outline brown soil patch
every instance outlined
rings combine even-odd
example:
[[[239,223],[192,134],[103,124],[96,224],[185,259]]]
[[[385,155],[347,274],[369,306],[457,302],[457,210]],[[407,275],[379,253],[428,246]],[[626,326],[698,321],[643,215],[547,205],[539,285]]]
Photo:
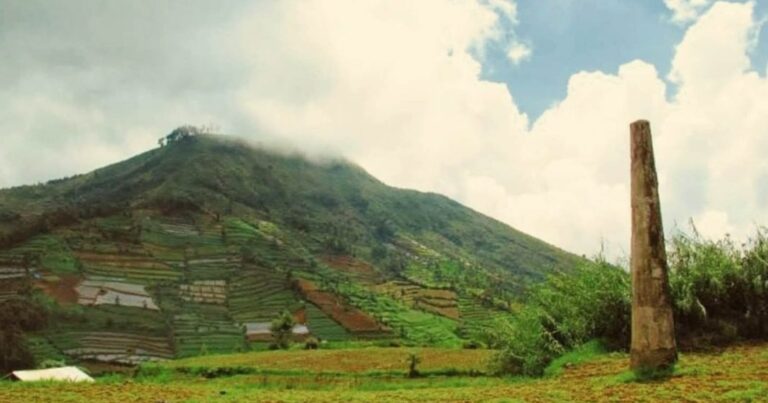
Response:
[[[305,324],[307,323],[306,314],[306,310],[302,308],[298,310],[292,314],[293,317],[295,322],[299,324]]]
[[[331,293],[319,290],[315,284],[307,280],[299,279],[296,283],[299,290],[304,297],[317,306],[324,312],[348,330],[354,333],[375,332],[384,331],[384,327],[377,322],[374,318],[356,308],[348,305],[339,297]]]
[[[81,281],[81,277],[77,275],[67,275],[65,276],[49,276],[49,280],[40,280],[35,283],[35,287],[39,288],[47,295],[54,299],[61,304],[76,304],[78,300],[78,295],[76,288]]]

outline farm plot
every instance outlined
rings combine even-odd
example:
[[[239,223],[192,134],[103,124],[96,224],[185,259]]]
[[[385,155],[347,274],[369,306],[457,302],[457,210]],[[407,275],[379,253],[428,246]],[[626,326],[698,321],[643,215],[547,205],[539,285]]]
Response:
[[[305,307],[306,317],[306,324],[311,334],[321,340],[336,341],[343,341],[355,338],[344,327],[324,313],[324,312],[314,305],[310,303]]]
[[[25,279],[7,279],[3,280],[0,280],[0,303],[10,299],[14,298],[19,295],[19,292],[22,291],[27,283]]]
[[[353,305],[376,317],[379,321],[389,327],[394,336],[422,345],[434,345],[448,347],[454,347],[462,344],[462,340],[456,333],[456,321],[426,312],[409,308],[406,304],[384,295],[380,295],[364,290],[351,290],[347,295]]]
[[[43,275],[34,282],[35,287],[41,290],[47,295],[55,300],[60,304],[64,305],[73,304],[77,304],[79,296],[77,292],[76,287],[81,283],[82,279],[80,275]]]
[[[17,267],[0,266],[0,281],[8,280],[21,279],[25,278],[27,275],[27,270],[23,268]]]
[[[242,327],[236,325],[229,316],[225,308],[213,305],[191,304],[185,304],[184,313],[173,315],[173,325],[177,356],[184,357],[202,354],[242,351],[245,346],[245,333]]]
[[[326,291],[322,291],[313,283],[307,280],[300,279],[296,281],[297,287],[304,297],[331,318],[337,322],[351,333],[357,336],[364,336],[366,335],[377,336],[388,330],[372,317],[360,310],[345,303],[342,299],[335,295]]]
[[[160,310],[147,291],[144,285],[127,283],[113,280],[104,280],[86,279],[81,284],[76,287],[78,295],[78,303],[82,305],[102,305],[107,304],[121,306],[134,307],[153,310]]]
[[[84,272],[92,276],[100,276],[114,278],[120,278],[145,283],[149,283],[157,281],[172,281],[178,279],[181,273],[165,263],[161,262],[146,254],[134,254],[130,252],[122,253],[103,253],[85,250],[75,251],[75,256],[81,261]]]
[[[224,280],[201,280],[199,281],[195,281],[190,284],[181,284],[179,287],[179,295],[182,300],[189,302],[224,305],[226,303],[227,295],[227,282]]]
[[[205,229],[197,227],[192,220],[181,219],[145,217],[142,223],[141,242],[148,251],[159,260],[174,267],[181,268],[187,259],[194,259],[196,255],[203,256],[222,253],[225,249],[221,236],[215,229]]]
[[[143,362],[170,359],[174,357],[173,350],[168,338],[164,337],[154,336],[124,332],[68,332],[66,336],[67,341],[57,340],[64,345],[62,349],[65,354],[79,360],[86,360],[133,365]],[[57,339],[53,339],[56,344]]]
[[[225,224],[226,239],[228,243],[239,245],[246,245],[254,260],[263,266],[274,267],[283,270],[296,272],[307,269],[310,265],[310,254],[300,246],[287,241],[282,237],[282,233],[276,225],[268,221],[254,220],[254,224],[238,219],[228,219]]]
[[[487,371],[489,361],[496,351],[490,350],[472,350],[429,348],[391,348],[369,347],[353,349],[336,349],[309,351],[283,351],[251,352],[243,354],[200,357],[164,362],[162,366],[173,368],[186,368],[205,367],[212,368],[243,367],[264,371],[299,371],[312,374],[325,373],[383,373],[404,375],[407,371],[407,359],[411,352],[420,358],[419,370],[426,374],[443,372],[480,374]]]
[[[364,285],[373,285],[378,284],[384,281],[383,276],[371,265],[361,260],[356,259],[350,256],[326,256],[319,259],[330,268],[345,274],[355,281]]]
[[[0,266],[15,268],[25,268],[45,270],[51,272],[64,274],[77,272],[76,261],[67,244],[58,235],[42,235],[33,238],[12,249],[0,252]]]
[[[207,252],[210,254],[203,254],[199,249],[192,249],[188,254],[185,267],[186,278],[195,282],[200,281],[220,281],[223,279],[228,278],[240,269],[242,265],[242,260],[240,256],[235,254],[229,254],[227,251],[220,248],[217,252]]]
[[[482,340],[486,338],[488,331],[496,325],[496,321],[511,316],[511,313],[496,310],[490,307],[483,306],[481,302],[469,296],[464,295],[459,298],[460,324],[458,332],[461,336],[469,339]]]
[[[414,308],[426,311],[452,319],[458,320],[460,315],[456,293],[450,290],[425,288],[413,283],[406,281],[391,281],[371,288],[375,291],[388,296],[394,299],[401,301]]]
[[[264,267],[248,265],[230,282],[228,305],[233,318],[239,323],[258,322],[268,322],[274,319],[284,310],[293,311],[300,307],[300,303],[289,286],[286,274]]]

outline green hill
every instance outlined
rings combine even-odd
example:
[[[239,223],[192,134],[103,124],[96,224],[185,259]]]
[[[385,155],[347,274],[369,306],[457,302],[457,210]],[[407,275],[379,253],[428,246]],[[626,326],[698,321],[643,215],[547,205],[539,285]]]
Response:
[[[246,325],[256,328],[287,309],[317,337],[329,340],[385,340],[424,345],[459,345],[468,340],[481,340],[493,317],[509,314],[526,286],[555,271],[569,269],[578,258],[440,195],[394,188],[381,183],[359,167],[341,159],[313,160],[296,153],[275,152],[225,136],[196,135],[177,138],[160,147],[119,163],[83,175],[0,191],[0,300],[29,292],[30,284],[58,302],[49,328],[34,337],[37,343],[68,357],[110,362],[128,363],[210,352],[240,351],[256,345],[265,338],[255,333],[246,336]]]

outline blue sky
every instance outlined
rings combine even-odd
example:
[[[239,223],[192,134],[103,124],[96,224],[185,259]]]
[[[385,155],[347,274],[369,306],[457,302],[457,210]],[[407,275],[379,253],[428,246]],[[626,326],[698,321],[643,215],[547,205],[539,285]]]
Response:
[[[671,12],[661,0],[519,0],[517,4],[518,24],[512,27],[508,21],[504,21],[508,38],[521,40],[532,47],[531,57],[517,65],[510,63],[506,56],[505,42],[488,43],[487,57],[483,65],[483,78],[505,83],[521,110],[533,121],[545,110],[565,97],[569,77],[580,71],[601,71],[614,74],[620,65],[639,58],[654,65],[664,79],[669,72],[675,46],[679,43],[689,25],[671,22]],[[768,30],[763,29],[753,59],[756,66],[765,66],[768,61]],[[756,3],[756,16],[764,18],[768,12],[768,1],[762,0]],[[669,85],[669,96],[673,95],[674,86]]]

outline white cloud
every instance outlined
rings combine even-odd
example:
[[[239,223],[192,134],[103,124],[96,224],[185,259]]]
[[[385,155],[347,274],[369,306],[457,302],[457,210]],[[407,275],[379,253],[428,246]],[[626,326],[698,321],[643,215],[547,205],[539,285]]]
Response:
[[[696,20],[699,16],[706,8],[706,7],[712,3],[712,0],[663,0],[668,9],[672,11],[673,14],[671,18],[673,22],[680,24],[689,23]]]
[[[498,21],[492,10],[472,1],[456,2],[449,8],[427,1],[418,3],[361,5],[339,11],[324,2],[302,3],[303,14],[283,3],[279,31],[288,42],[281,45],[282,60],[270,59],[292,72],[291,61],[318,54],[310,64],[320,66],[326,92],[305,98],[277,100],[258,83],[271,78],[259,70],[259,79],[242,94],[261,127],[297,142],[341,150],[390,184],[445,193],[527,232],[580,253],[595,253],[603,240],[614,256],[626,253],[629,238],[628,123],[639,118],[651,119],[656,138],[665,215],[668,229],[693,217],[703,220],[709,235],[725,229],[735,233],[748,233],[756,219],[767,218],[758,205],[758,183],[766,164],[760,161],[759,150],[768,149],[760,128],[768,126],[766,81],[753,72],[746,55],[755,31],[751,4],[717,3],[691,27],[676,50],[671,77],[680,88],[674,100],[666,100],[667,87],[654,66],[639,60],[620,66],[618,73],[580,72],[570,79],[566,98],[545,112],[531,127],[503,86],[479,79],[480,66],[467,50],[495,37]],[[261,50],[265,45],[248,40],[249,47]],[[296,36],[297,26],[312,42]],[[397,24],[385,17],[398,14]]]
[[[513,65],[517,65],[524,61],[528,60],[531,56],[532,52],[531,48],[523,43],[518,42],[512,44],[507,52],[507,56],[510,61]]]
[[[29,72],[16,79],[0,99],[0,130],[5,138],[0,153],[0,184],[13,183],[21,178],[46,178],[71,169],[86,170],[154,145],[154,137],[181,122],[219,123],[228,131],[274,137],[307,149],[342,152],[391,185],[441,192],[517,228],[578,253],[593,254],[604,240],[613,256],[626,253],[629,239],[628,124],[638,118],[650,119],[654,130],[664,216],[668,230],[694,217],[709,236],[726,230],[738,237],[753,231],[755,223],[768,224],[768,163],[762,154],[768,149],[768,81],[756,73],[747,55],[754,43],[759,25],[753,18],[754,3],[715,3],[691,25],[675,51],[670,78],[679,87],[674,99],[666,99],[667,87],[654,66],[639,59],[619,66],[617,73],[579,72],[568,81],[567,96],[533,123],[520,111],[505,85],[481,80],[481,63],[472,55],[486,43],[510,36],[501,20],[517,21],[514,2],[470,0],[366,1],[306,0],[249,4],[230,16],[235,25],[221,23],[197,36],[201,42],[189,49],[187,24],[178,27],[180,41],[160,45],[151,52],[144,48],[152,35],[122,27],[140,39],[125,50],[132,55],[110,63],[96,63],[103,54],[82,46],[63,51],[46,39],[35,43],[46,50],[43,54],[83,55],[89,69],[53,70],[41,75]],[[57,142],[35,157],[47,162],[27,170],[25,147],[44,140]],[[170,48],[176,51],[155,69],[134,61],[162,58]],[[96,37],[97,47],[109,49],[112,41]],[[703,12],[704,2],[688,1],[686,5]],[[82,153],[80,144],[92,144],[89,153]],[[102,17],[97,24],[112,24]]]

